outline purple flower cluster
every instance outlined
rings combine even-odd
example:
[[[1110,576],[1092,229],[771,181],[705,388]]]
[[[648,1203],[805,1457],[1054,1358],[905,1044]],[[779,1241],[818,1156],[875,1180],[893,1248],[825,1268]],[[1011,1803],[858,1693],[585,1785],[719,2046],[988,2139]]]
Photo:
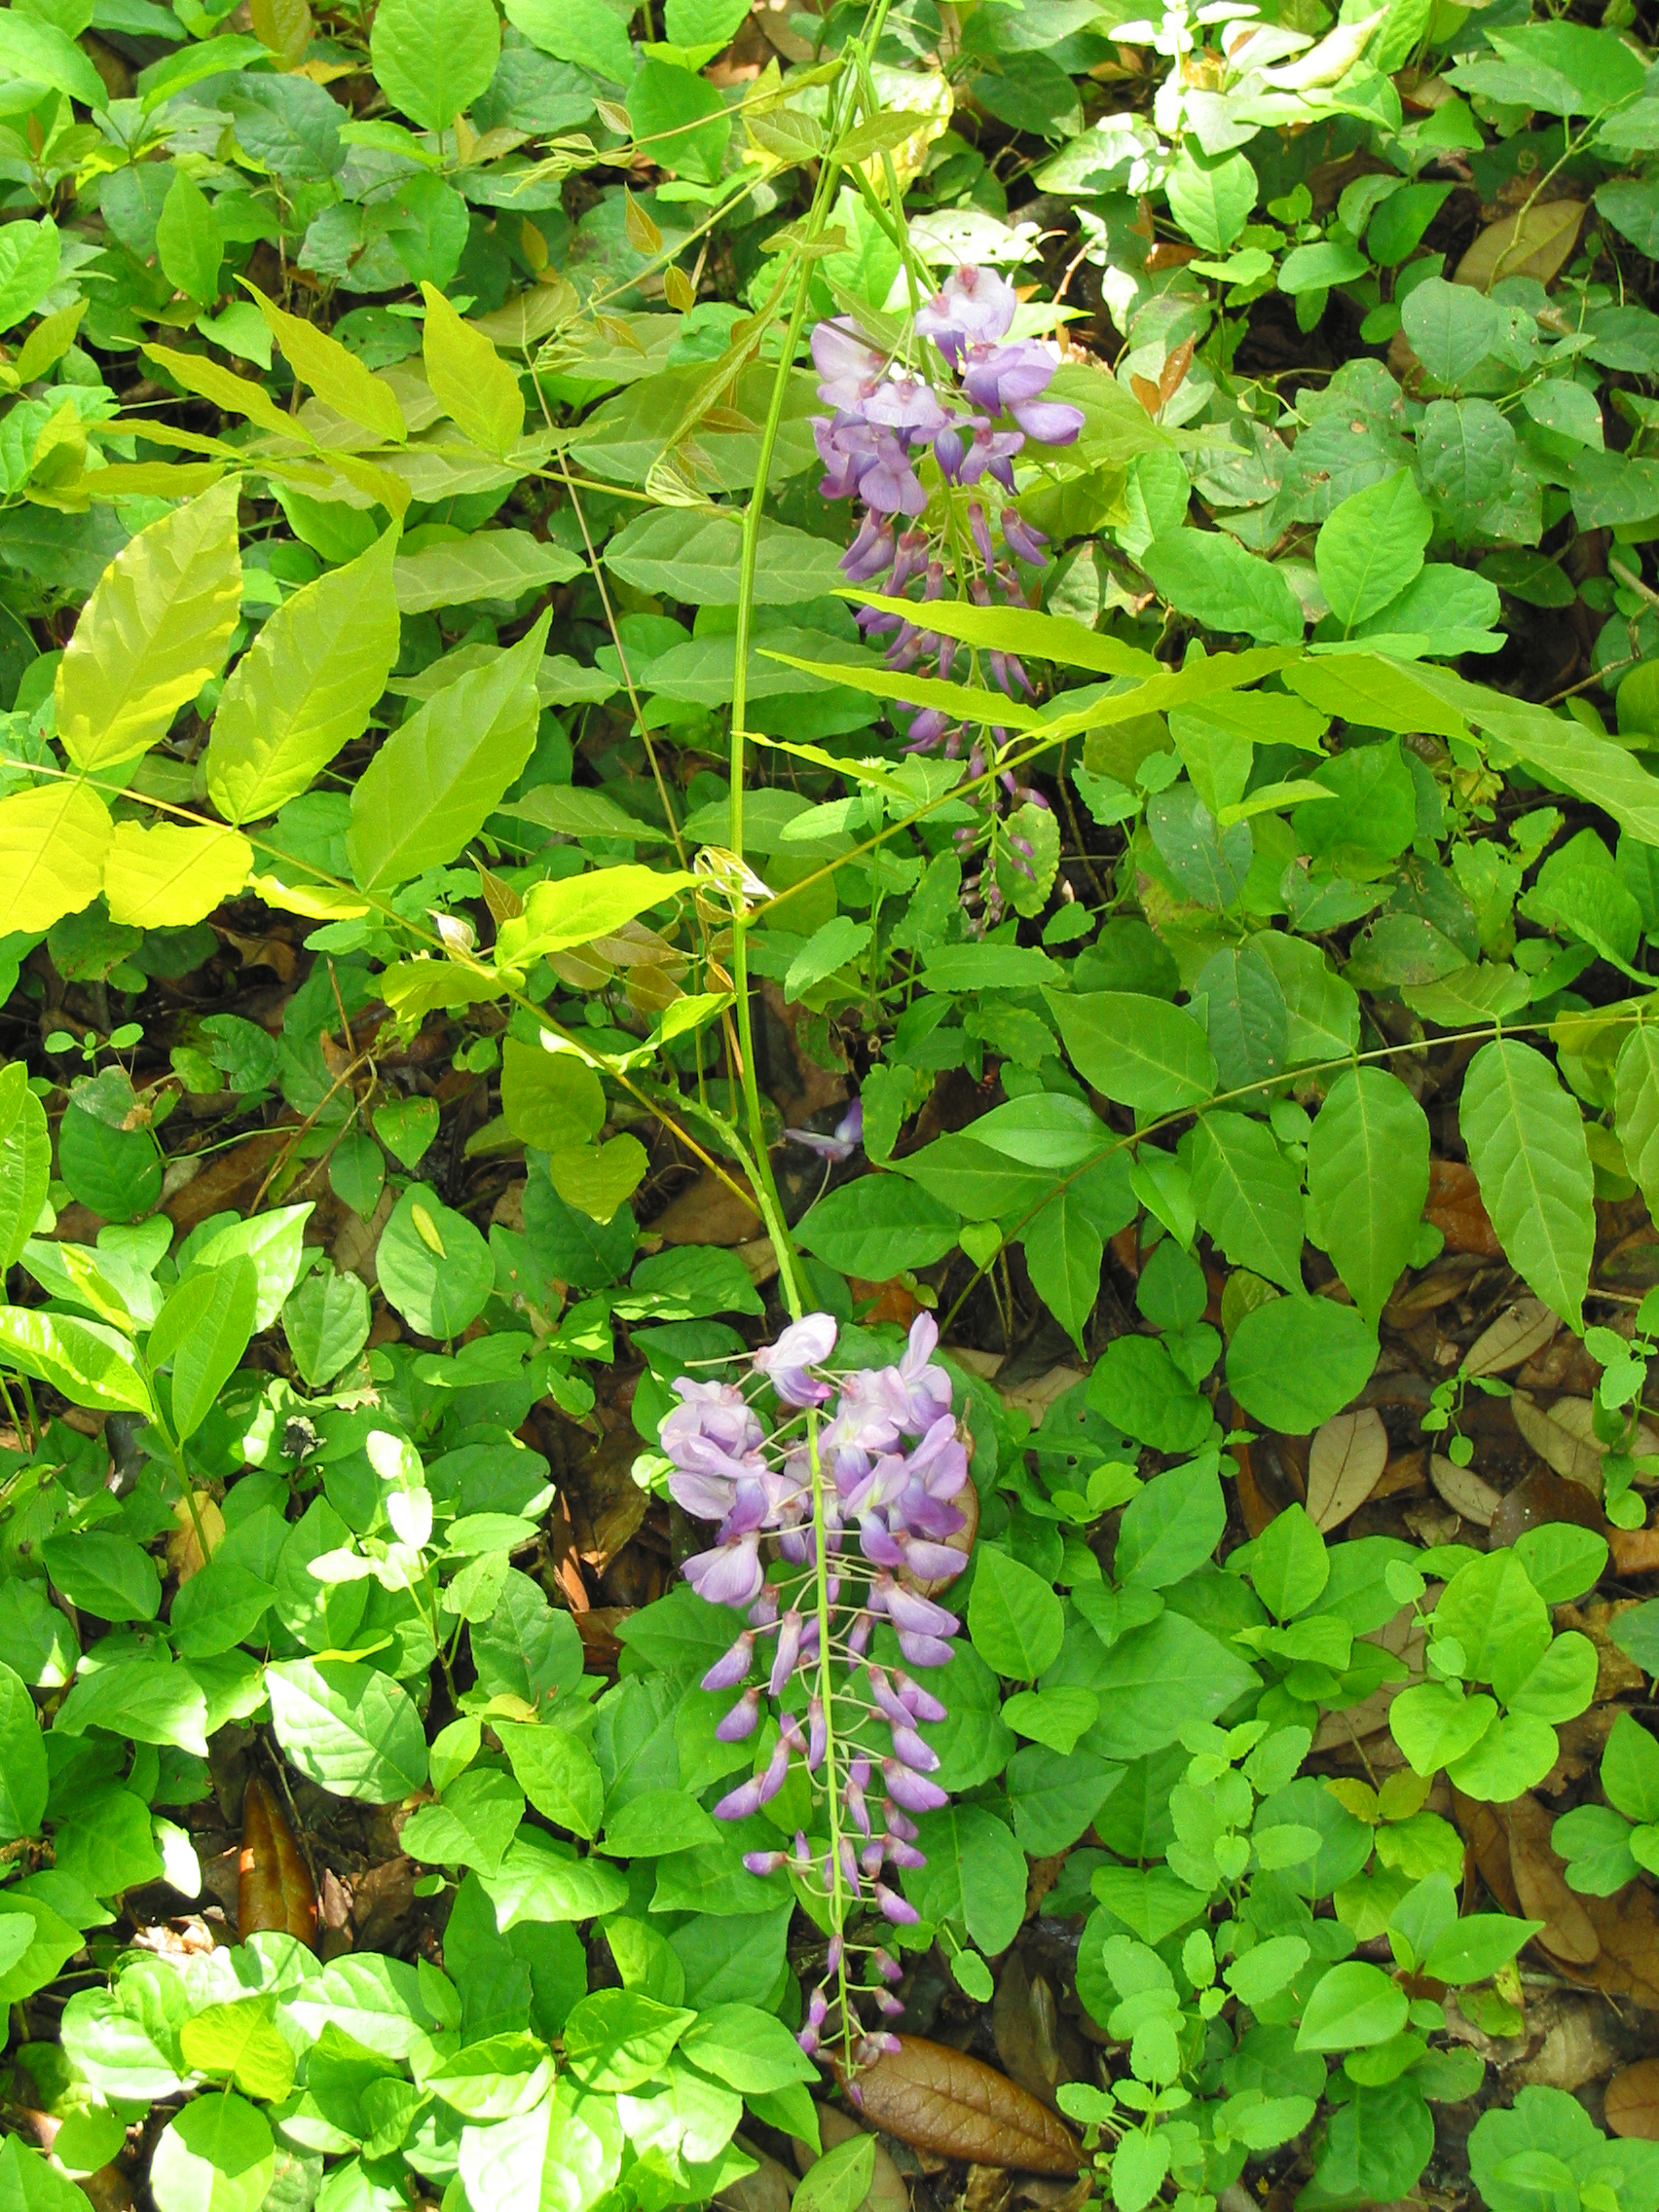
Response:
[[[660,1430],[672,1494],[690,1516],[719,1524],[716,1544],[685,1562],[682,1572],[704,1600],[747,1610],[747,1627],[702,1680],[707,1691],[740,1690],[716,1731],[726,1743],[746,1741],[760,1726],[763,1698],[775,1709],[778,1738],[764,1765],[716,1805],[720,1818],[751,1817],[780,1792],[798,1759],[828,1819],[829,1841],[796,1833],[793,1849],[745,1854],[751,1871],[768,1874],[788,1862],[841,1902],[823,1981],[811,1996],[799,2042],[816,2051],[836,1986],[856,2059],[871,2058],[892,2040],[864,2032],[845,1974],[849,1952],[866,1952],[877,1982],[860,1994],[889,2017],[902,2009],[887,1989],[902,1970],[882,1945],[847,1941],[844,1914],[868,1904],[895,1926],[919,1916],[886,1874],[925,1864],[914,1818],[948,1802],[933,1775],[940,1762],[918,1729],[945,1717],[945,1707],[908,1672],[946,1664],[959,1620],[916,1586],[953,1578],[967,1561],[949,1542],[967,1524],[953,1501],[968,1481],[968,1458],[952,1413],[950,1379],[932,1359],[939,1334],[931,1316],[919,1315],[897,1365],[828,1374],[838,1334],[831,1316],[810,1313],[754,1355],[754,1372],[778,1402],[771,1433],[741,1386],[682,1379]],[[891,1629],[903,1664],[882,1665],[868,1650],[878,1622]]]
[[[1013,459],[1029,443],[1054,448],[1074,442],[1084,424],[1079,408],[1043,397],[1055,373],[1056,357],[1038,340],[1007,341],[1017,303],[1014,288],[994,271],[962,266],[916,314],[915,330],[932,343],[953,376],[938,386],[893,368],[845,319],[819,323],[811,340],[820,398],[835,411],[812,424],[826,473],[820,489],[827,498],[857,498],[866,512],[841,565],[850,579],[903,597],[919,578],[922,603],[940,598],[952,569],[976,605],[1034,606],[1009,557],[1046,567],[1048,539],[1020,517],[1013,502]],[[856,617],[867,635],[890,637],[888,667],[950,677],[957,643],[927,628],[919,607],[916,620],[866,608]],[[930,448],[944,484],[968,488],[965,540],[952,516],[937,534],[920,524],[929,500],[914,464]],[[965,738],[961,723],[940,708],[912,710],[905,750],[959,756]],[[992,648],[985,656],[992,683],[1010,696],[1034,690],[1016,655]],[[981,871],[986,924],[1000,920],[1002,901],[992,866]],[[1031,842],[1014,832],[1006,839],[1014,867],[1031,873]],[[1012,801],[1048,803],[1005,770],[998,780]],[[985,774],[984,744],[975,741],[968,759],[971,779]],[[993,485],[1003,551],[1000,555],[986,504]],[[979,830],[957,831],[964,854],[978,840]],[[1000,749],[1009,733],[992,723],[992,744]]]

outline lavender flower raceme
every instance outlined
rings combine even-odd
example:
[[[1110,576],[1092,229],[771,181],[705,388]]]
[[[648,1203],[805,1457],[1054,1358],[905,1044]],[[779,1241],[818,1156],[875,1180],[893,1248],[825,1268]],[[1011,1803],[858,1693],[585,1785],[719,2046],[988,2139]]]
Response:
[[[899,1965],[880,1941],[854,1942],[846,1926],[861,1908],[902,1927],[918,1917],[889,1874],[924,1865],[914,1818],[948,1802],[935,1776],[940,1760],[919,1730],[945,1717],[945,1706],[909,1672],[947,1664],[959,1620],[917,1584],[937,1585],[962,1571],[967,1558],[949,1543],[967,1524],[953,1501],[968,1481],[968,1457],[952,1413],[950,1378],[932,1360],[939,1334],[931,1316],[919,1315],[897,1364],[837,1373],[827,1368],[838,1336],[832,1317],[812,1312],[753,1356],[754,1375],[772,1391],[780,1417],[770,1434],[744,1387],[681,1379],[660,1432],[674,1497],[695,1519],[718,1522],[716,1544],[683,1563],[685,1576],[704,1599],[746,1611],[747,1624],[702,1680],[705,1690],[740,1692],[716,1730],[725,1743],[747,1742],[769,1711],[777,1732],[755,1771],[718,1802],[719,1817],[745,1819],[772,1802],[795,1768],[807,1775],[825,1832],[782,1850],[748,1852],[744,1863],[758,1875],[789,1865],[831,1899],[832,1936],[825,1979],[809,1998],[799,2043],[815,2052],[830,2020],[857,2061],[885,2046],[856,2011],[864,2000],[887,2017],[900,2008],[882,1985],[900,1978]],[[884,1623],[899,1659],[872,1657],[871,1639]],[[865,1956],[870,1986],[849,1987],[848,1956]]]
[[[958,588],[979,606],[1034,606],[1014,563],[1046,568],[1048,539],[1015,509],[1014,461],[1026,448],[1068,446],[1084,427],[1081,409],[1046,396],[1057,369],[1056,352],[1036,338],[1010,338],[1018,303],[1014,287],[996,271],[963,266],[915,313],[914,332],[933,346],[943,372],[931,381],[893,363],[845,318],[822,321],[811,337],[819,396],[834,413],[812,424],[825,472],[820,492],[828,499],[853,498],[863,507],[860,527],[840,565],[849,581],[899,599],[921,581],[913,618],[866,607],[856,617],[866,636],[887,638],[889,669],[950,678],[957,645],[928,626],[926,604],[943,597],[947,575],[955,569]],[[995,789],[983,796],[985,818],[977,830],[958,832],[964,859],[982,838],[1019,874],[1034,874],[1032,841],[1013,830],[1003,839]],[[905,750],[959,756],[967,737],[961,722],[937,707],[910,709]],[[1034,689],[1017,657],[991,650],[982,659],[990,684],[1014,697]],[[964,887],[964,904],[981,906],[983,927],[1000,919],[1003,896],[994,864]],[[939,478],[929,526],[929,490],[917,469],[930,452]],[[1008,732],[993,724],[991,745],[1000,751]]]

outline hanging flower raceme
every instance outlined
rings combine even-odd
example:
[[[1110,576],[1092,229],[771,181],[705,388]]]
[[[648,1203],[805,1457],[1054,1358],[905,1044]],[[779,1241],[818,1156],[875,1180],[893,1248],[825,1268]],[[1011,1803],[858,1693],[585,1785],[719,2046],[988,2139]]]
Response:
[[[887,667],[949,678],[958,645],[928,627],[926,604],[943,598],[948,574],[976,605],[1025,608],[1038,603],[1014,565],[1048,566],[1048,538],[1017,513],[1014,461],[1028,446],[1054,448],[1075,442],[1085,422],[1081,409],[1046,396],[1059,363],[1053,350],[1034,338],[1009,338],[1018,304],[1013,286],[994,270],[961,266],[916,313],[914,330],[935,348],[943,372],[932,383],[892,362],[846,318],[822,321],[811,338],[820,399],[835,413],[814,421],[826,499],[855,498],[865,511],[841,566],[851,583],[875,586],[887,598],[905,597],[920,580],[914,615],[864,607],[855,617],[866,636],[888,639]],[[1030,837],[999,828],[1003,799],[990,788],[978,829],[958,833],[964,859],[986,837],[1017,875],[1036,873]],[[938,707],[911,708],[904,750],[959,756],[968,738],[961,722]],[[991,686],[1013,697],[1033,695],[1033,685],[1017,655],[992,650],[983,659]],[[964,885],[964,904],[978,906],[986,928],[1002,918],[1003,891],[992,864]],[[917,465],[930,451],[950,503],[937,528],[927,524],[929,499]],[[994,760],[1009,738],[1006,727],[990,724]],[[973,774],[983,774],[983,751],[975,744]],[[952,497],[960,488],[971,495],[964,506]]]
[[[750,1852],[744,1863],[761,1875],[789,1863],[831,1899],[833,1933],[824,1980],[810,1997],[799,2041],[810,2053],[828,2031],[845,2038],[856,2061],[873,2057],[891,2039],[866,2025],[860,2004],[890,2016],[901,2009],[888,1988],[902,1971],[881,1941],[853,1941],[845,1930],[861,1911],[901,1927],[918,1919],[893,1875],[924,1864],[915,1818],[948,1802],[935,1776],[940,1760],[919,1730],[945,1717],[945,1707],[911,1673],[947,1664],[960,1621],[925,1590],[955,1576],[967,1560],[951,1543],[967,1524],[954,1502],[968,1481],[968,1456],[952,1414],[950,1378],[932,1360],[939,1334],[931,1316],[919,1315],[897,1364],[837,1373],[827,1368],[838,1336],[832,1317],[815,1312],[752,1357],[756,1388],[682,1379],[660,1432],[673,1497],[695,1519],[719,1523],[715,1544],[684,1563],[683,1573],[703,1598],[746,1612],[747,1624],[702,1681],[705,1690],[739,1692],[716,1731],[727,1743],[748,1741],[769,1715],[777,1734],[762,1763],[717,1804],[718,1816],[741,1820],[762,1810],[799,1770],[811,1784],[816,1834],[796,1833],[793,1849]],[[869,1984],[855,1990],[847,1981],[849,1960],[863,1956]],[[768,1388],[777,1408],[770,1430],[756,1410]]]

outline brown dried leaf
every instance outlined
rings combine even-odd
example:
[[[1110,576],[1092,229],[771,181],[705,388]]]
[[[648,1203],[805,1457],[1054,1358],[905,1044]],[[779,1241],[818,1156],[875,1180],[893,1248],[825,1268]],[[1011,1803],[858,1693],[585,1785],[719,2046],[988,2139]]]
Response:
[[[1607,2084],[1604,2101],[1605,2121],[1610,2131],[1617,2136],[1647,2141],[1659,2141],[1659,2059],[1647,2058],[1620,2070]]]
[[[1453,1818],[1487,1887],[1506,1914],[1520,1918],[1521,1907],[1512,1870],[1508,1829],[1502,1815],[1490,1804],[1469,1799],[1453,1789]]]
[[[244,1799],[242,1843],[239,1868],[238,1934],[240,1940],[260,1931],[289,1934],[312,1945],[315,1939],[318,1906],[311,1875],[281,1808],[266,1785],[256,1776],[248,1784]]]
[[[1571,254],[1585,212],[1584,203],[1566,199],[1533,203],[1517,214],[1488,226],[1478,235],[1457,265],[1454,280],[1487,291],[1502,279],[1528,276],[1546,285]]]
[[[192,1517],[189,1505],[182,1497],[174,1508],[175,1530],[167,1536],[166,1553],[168,1563],[181,1585],[199,1572],[205,1563],[196,1523]],[[197,1517],[210,1552],[217,1549],[225,1534],[225,1523],[219,1506],[206,1491],[194,1493]]]
[[[1448,1251],[1495,1258],[1502,1257],[1502,1248],[1480,1198],[1478,1182],[1473,1169],[1463,1162],[1431,1159],[1429,1195],[1423,1217],[1442,1232]]]
[[[1524,1916],[1546,1923],[1535,1940],[1557,1961],[1582,1967],[1594,1961],[1601,1949],[1600,1939],[1579,1897],[1567,1885],[1563,1865],[1549,1844],[1553,1819],[1536,1797],[1528,1793],[1506,1808],[1511,1870]]]
[[[1533,1528],[1548,1522],[1567,1522],[1607,1532],[1599,1499],[1580,1484],[1567,1481],[1547,1469],[1537,1469],[1505,1494],[1493,1520],[1489,1540],[1493,1547],[1512,1546],[1521,1534]]]
[[[1554,1339],[1561,1326],[1560,1318],[1539,1299],[1520,1299],[1508,1307],[1490,1324],[1463,1357],[1462,1370],[1467,1376],[1484,1376],[1505,1372],[1524,1363]]]
[[[1460,1467],[1443,1455],[1433,1454],[1430,1459],[1430,1475],[1434,1488],[1442,1499],[1463,1519],[1489,1530],[1501,1502],[1501,1493],[1469,1467]]]
[[[1081,2156],[1079,2143],[1064,2122],[1008,2078],[967,2054],[919,2037],[898,2037],[899,2051],[885,2053],[856,2078],[864,2117],[887,2132],[920,2150],[986,2165],[1069,2176],[1076,2171]]]
[[[1602,1490],[1602,1461],[1607,1448],[1593,1433],[1593,1408],[1589,1398],[1560,1397],[1545,1411],[1528,1393],[1517,1390],[1510,1402],[1515,1422],[1525,1440],[1560,1475],[1600,1496]],[[1640,1456],[1659,1451],[1659,1433],[1646,1421],[1639,1421],[1635,1451]]]
[[[1621,1579],[1659,1571],[1659,1527],[1634,1530],[1612,1529],[1607,1531],[1613,1570]]]
[[[1307,1510],[1320,1531],[1328,1531],[1346,1520],[1372,1494],[1388,1462],[1388,1437],[1380,1414],[1373,1407],[1340,1414],[1325,1421],[1311,1439],[1309,1454]]]

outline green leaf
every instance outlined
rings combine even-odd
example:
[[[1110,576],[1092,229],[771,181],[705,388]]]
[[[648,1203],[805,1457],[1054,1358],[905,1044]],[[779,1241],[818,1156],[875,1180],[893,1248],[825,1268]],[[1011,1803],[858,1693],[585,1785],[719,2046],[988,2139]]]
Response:
[[[891,1279],[906,1270],[929,1266],[955,1248],[960,1226],[956,1211],[897,1173],[856,1178],[819,1199],[796,1227],[796,1240],[803,1248],[841,1272],[878,1283]]]
[[[659,58],[646,58],[640,64],[626,92],[627,110],[640,152],[671,172],[708,184],[718,181],[732,127],[718,90],[701,77]]]
[[[1498,1914],[1466,1915],[1441,1934],[1420,1965],[1420,1972],[1456,1987],[1492,1978],[1546,1924]]]
[[[1164,179],[1171,213],[1185,235],[1208,254],[1223,254],[1233,245],[1247,223],[1257,201],[1258,181],[1254,168],[1241,153],[1234,152],[1212,161],[1198,152],[1189,141],[1170,166]]]
[[[76,1736],[93,1727],[142,1743],[175,1747],[201,1757],[206,1757],[206,1700],[186,1666],[148,1659],[118,1659],[79,1676],[55,1717],[55,1732]]]
[[[194,2072],[223,2076],[245,2093],[272,2102],[281,2101],[293,2084],[296,2070],[293,2052],[275,2023],[276,1999],[270,1994],[210,2005],[185,2021],[179,2031],[180,2051]]]
[[[71,2146],[74,2123],[83,2117],[79,2112],[68,2116],[62,2133],[69,2137],[55,2164],[12,2134],[0,2146],[0,2206],[7,2212],[90,2212],[91,2201],[84,2191],[59,2170]]]
[[[160,822],[145,826],[126,820],[116,825],[105,861],[103,890],[112,921],[148,930],[189,925],[203,921],[223,901],[235,897],[246,884],[253,861],[252,847],[239,833],[213,826]]]
[[[129,1344],[116,1330],[67,1314],[50,1314],[34,1309],[0,1307],[0,1361],[60,1391],[72,1404],[150,1415],[154,1412],[148,1383],[133,1359]]]
[[[1217,1474],[1203,1459],[1155,1475],[1129,1502],[1122,1518],[1114,1561],[1114,1578],[1120,1583],[1160,1590],[1182,1580],[1209,1559],[1226,1527],[1227,1508]]]
[[[504,0],[507,18],[534,46],[559,59],[592,68],[616,85],[626,85],[634,75],[635,57],[624,21],[604,0]]]
[[[456,425],[485,451],[505,458],[519,440],[524,424],[524,399],[517,373],[499,357],[491,340],[465,322],[435,286],[424,281],[421,288],[426,309],[423,339],[424,365],[434,396]],[[476,90],[482,90],[494,70],[499,33],[491,0],[386,0],[376,18],[376,67],[379,74],[379,36],[387,6],[428,16],[440,37],[453,20],[460,56],[469,45],[486,45],[491,60]],[[482,67],[482,52],[466,55],[469,78]],[[430,57],[424,57],[421,66],[430,71]],[[466,105],[472,93],[457,103]],[[479,27],[487,18],[487,32]]]
[[[500,27],[492,0],[384,0],[376,13],[370,48],[374,76],[391,104],[425,130],[443,131],[485,91],[494,75],[500,49]]]
[[[297,378],[309,386],[329,408],[382,439],[401,445],[409,435],[401,410],[390,386],[374,376],[357,355],[316,325],[279,309],[262,294],[255,293],[255,303]]]
[[[474,1769],[448,1785],[437,1802],[421,1807],[405,1825],[399,1841],[411,1857],[428,1863],[476,1867],[487,1874],[496,1874],[525,1814],[525,1792],[506,1776],[491,1769]]]
[[[1199,1118],[1193,1149],[1193,1195],[1200,1223],[1234,1265],[1248,1269],[1294,1291],[1302,1288],[1303,1203],[1299,1176],[1279,1148],[1267,1124],[1238,1112],[1218,1111]]]
[[[1234,1396],[1248,1413],[1268,1426],[1289,1434],[1309,1434],[1350,1402],[1368,1382],[1379,1356],[1378,1338],[1359,1313],[1329,1299],[1299,1295],[1270,1300],[1246,1314],[1235,1330],[1228,1351],[1227,1380]]]
[[[454,1339],[480,1313],[495,1284],[495,1264],[481,1232],[463,1215],[444,1205],[429,1185],[414,1184],[406,1190],[381,1235],[376,1260],[380,1288],[389,1304],[419,1334],[443,1341]]]
[[[27,1086],[27,1068],[16,1061],[0,1072],[0,1269],[8,1270],[18,1262],[40,1218],[50,1183],[51,1146],[44,1107]]]
[[[48,87],[97,110],[108,106],[108,92],[91,59],[57,24],[45,16],[32,16],[13,8],[0,17],[0,72],[6,77]]]
[[[1202,1104],[1214,1093],[1218,1076],[1204,1033],[1191,1014],[1159,999],[1133,992],[1104,991],[1073,994],[1046,993],[1069,1056],[1080,1074],[1102,1095],[1151,1116]]]
[[[342,747],[362,733],[398,654],[400,624],[390,582],[398,532],[392,528],[357,559],[295,592],[271,615],[227,681],[211,729],[204,764],[208,793],[220,814],[235,825],[259,819],[307,790]]]
[[[526,967],[536,959],[608,935],[655,906],[670,902],[677,892],[696,881],[691,874],[679,870],[657,871],[643,866],[620,864],[577,877],[534,884],[526,894],[524,913],[501,924],[497,934],[497,967]]]
[[[35,1707],[27,1685],[11,1667],[0,1663],[0,1843],[36,1836],[46,1808],[49,1781],[45,1747]],[[18,1933],[13,1922],[0,1919],[0,1952],[7,1934]],[[24,1939],[0,1972],[19,1959],[28,1945]]]
[[[163,1309],[148,1345],[151,1363],[172,1359],[172,1416],[174,1431],[181,1441],[196,1433],[211,1410],[218,1393],[238,1366],[252,1336],[258,1302],[259,1278],[252,1261],[239,1256],[203,1273],[187,1278]],[[170,1320],[176,1308],[189,1301],[188,1326]],[[157,1349],[157,1335],[164,1336],[163,1349]]]
[[[104,571],[76,625],[55,676],[56,728],[70,758],[81,768],[106,770],[140,755],[166,733],[175,715],[222,666],[241,608],[241,567],[237,530],[238,481],[232,478],[159,518],[129,541]]]
[[[1615,1126],[1631,1175],[1639,1185],[1650,1211],[1659,1203],[1659,1029],[1643,1023],[1632,1029],[1621,1047],[1614,1072]]]
[[[785,1003],[793,1003],[860,957],[870,942],[873,933],[870,922],[856,922],[847,915],[835,914],[819,927],[792,961],[785,977]]]
[[[1604,1752],[1601,1771],[1602,1786],[1610,1803],[1632,1820],[1641,1824],[1659,1823],[1659,1745],[1629,1714],[1621,1713],[1615,1719]]]
[[[160,1609],[162,1587],[156,1564],[133,1537],[116,1531],[96,1529],[50,1535],[41,1546],[41,1556],[55,1587],[76,1607],[111,1623],[154,1620]]]
[[[700,509],[666,508],[643,513],[608,540],[604,555],[606,566],[636,589],[701,607],[737,605],[742,533],[741,516]],[[754,601],[757,605],[794,606],[835,592],[844,584],[835,542],[768,519],[760,525]]]
[[[550,1153],[563,1148],[582,1145],[598,1134],[606,1116],[605,1094],[599,1079],[586,1064],[568,1052],[551,1052],[510,1037],[503,1039],[500,1088],[502,1114],[510,1131],[528,1145]]]
[[[546,611],[525,638],[485,667],[462,677],[425,703],[385,742],[354,789],[347,848],[354,879],[365,891],[388,888],[454,859],[478,830],[534,752],[539,712],[535,680],[552,616]]]
[[[1187,528],[1152,543],[1141,557],[1141,566],[1161,596],[1179,611],[1217,631],[1241,634],[1270,643],[1301,643],[1306,628],[1303,610],[1283,573],[1226,534]]]
[[[63,916],[80,912],[99,892],[114,827],[107,806],[88,785],[79,781],[57,780],[0,796],[0,866],[9,890],[8,919],[13,930],[43,933]]]
[[[1085,1329],[1099,1293],[1104,1242],[1088,1196],[1075,1184],[1058,1192],[1025,1227],[1022,1247],[1032,1287],[1081,1350]]]
[[[1422,568],[1424,548],[1433,530],[1431,513],[1408,470],[1404,469],[1348,497],[1334,508],[1320,531],[1315,547],[1315,565],[1328,604],[1345,636],[1398,596]]]
[[[11,221],[0,228],[0,330],[11,328],[33,312],[57,279],[61,254],[60,236],[50,216],[34,221]],[[28,20],[10,10],[0,20],[0,25],[12,27]]]
[[[856,2212],[868,2198],[875,2170],[876,2142],[873,2135],[858,2129],[813,2163],[794,2191],[793,2201],[799,2212]]]
[[[224,246],[212,206],[187,169],[177,166],[156,225],[156,248],[163,272],[172,285],[205,308],[218,298]]]
[[[1016,606],[979,606],[969,601],[930,603],[929,621],[940,635],[979,646],[1109,676],[1157,677],[1162,668],[1154,656],[1110,635],[1090,630],[1078,620]],[[914,603],[868,590],[842,587],[840,595],[906,620]]]
[[[558,1826],[590,1841],[602,1824],[605,1785],[594,1755],[578,1738],[564,1727],[500,1720],[495,1725],[514,1775],[532,1806]]]
[[[996,1673],[1009,1679],[1030,1681],[1046,1671],[1058,1653],[1064,1631],[1064,1607],[1051,1587],[1030,1568],[994,1547],[985,1547],[977,1554],[974,1581],[966,1614],[973,1646]]]
[[[583,564],[577,556],[555,544],[543,543],[525,531],[500,528],[435,542],[397,559],[392,572],[396,606],[401,614],[410,615],[486,599],[513,601],[582,572]]]
[[[983,1805],[950,1806],[921,1819],[918,1844],[928,1865],[904,1876],[904,1892],[926,1920],[955,1922],[987,1953],[1001,1954],[1017,1935],[1024,1909],[1026,1879],[1025,1856],[1007,1825]]]
[[[1563,1088],[1550,1062],[1531,1047],[1501,1038],[1482,1048],[1466,1071],[1459,1105],[1459,1124],[1487,1211],[1509,1260],[1538,1297],[1577,1329],[1595,1243],[1594,1179],[1578,1104]]]
[[[427,1770],[426,1740],[419,1713],[402,1686],[387,1675],[359,1662],[299,1660],[270,1664],[265,1673],[276,1741],[295,1766],[311,1780],[334,1793],[376,1804],[393,1803],[424,1785]]]
[[[157,2143],[150,2165],[150,2186],[160,2212],[260,2212],[276,2172],[276,2151],[271,2129],[263,2115],[234,2091],[200,2096],[172,2118]]]
[[[1315,1118],[1308,1152],[1309,1189],[1328,1253],[1360,1311],[1375,1325],[1400,1273],[1409,1264],[1428,1188],[1430,1134],[1426,1117],[1404,1084],[1383,1070],[1361,1066],[1340,1076]]]
[[[1349,1959],[1330,1968],[1309,1993],[1296,2040],[1296,2049],[1319,2051],[1362,2048],[1386,2042],[1405,2027],[1408,2011],[1408,1997],[1379,1967]]]

